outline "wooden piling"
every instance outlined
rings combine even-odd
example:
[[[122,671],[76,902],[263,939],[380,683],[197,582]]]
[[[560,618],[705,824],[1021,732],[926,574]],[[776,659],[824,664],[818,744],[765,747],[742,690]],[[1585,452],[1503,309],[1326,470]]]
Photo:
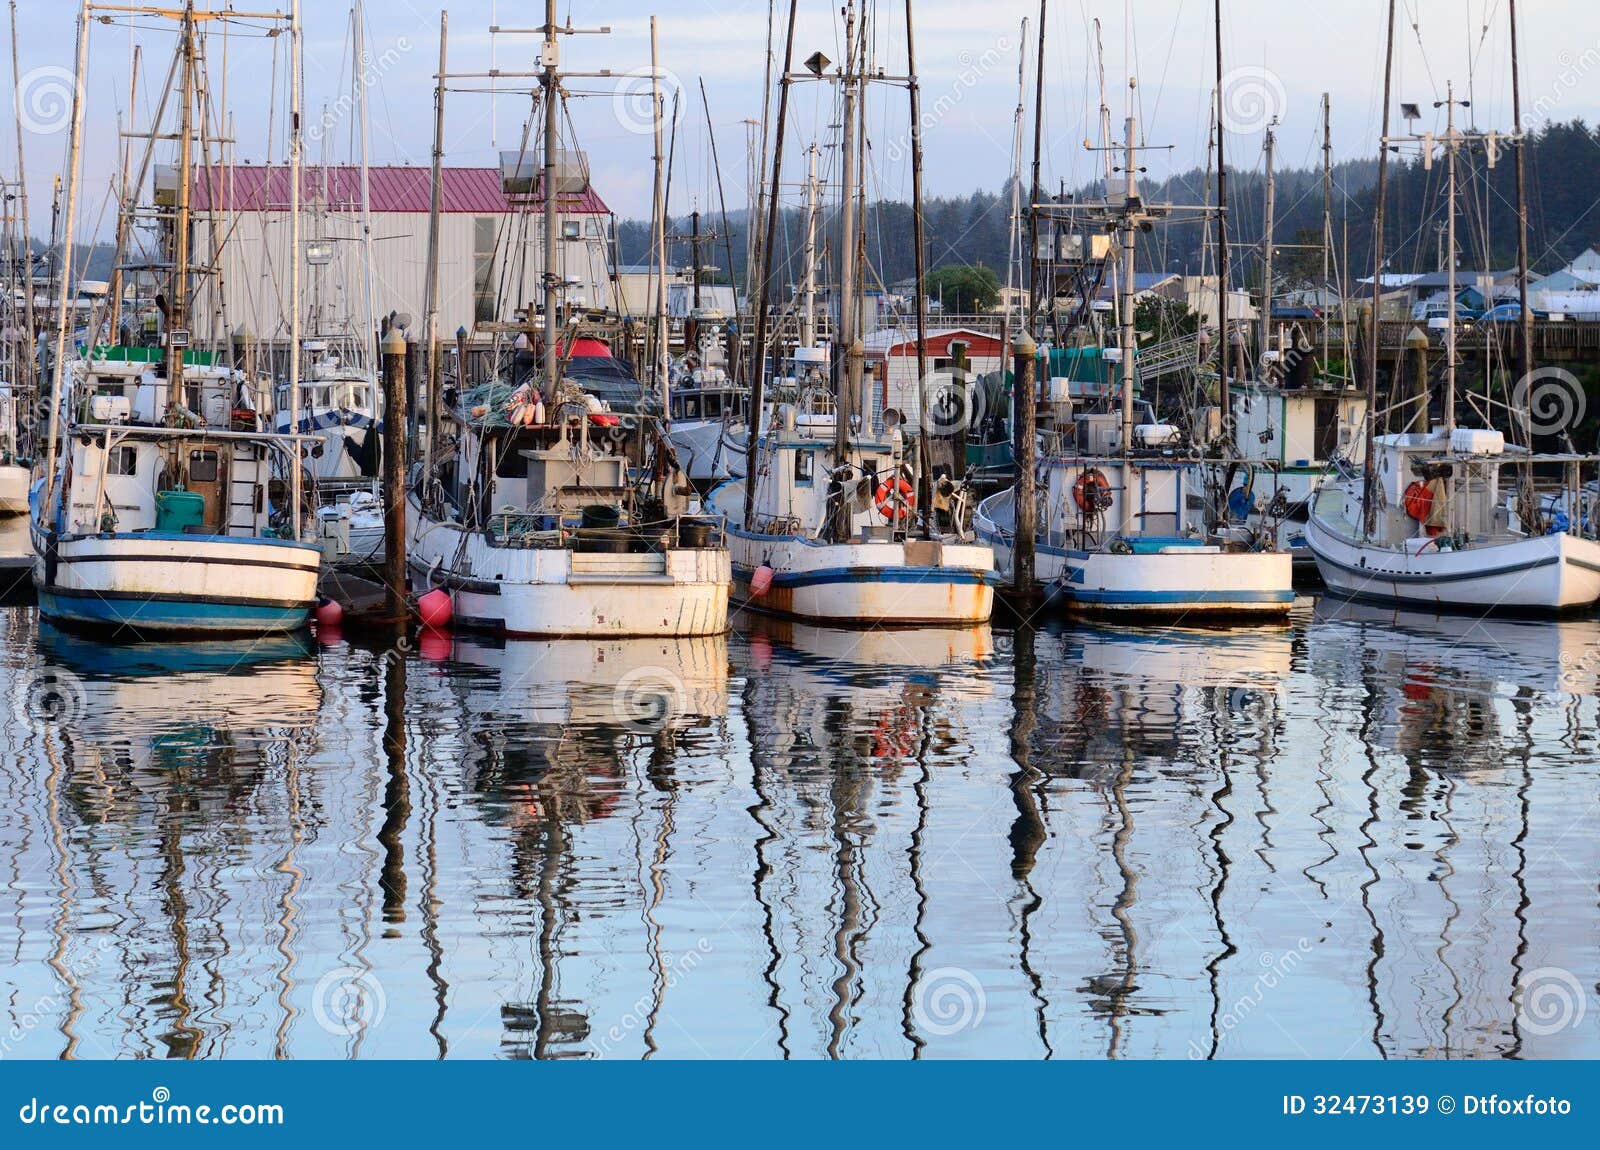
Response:
[[[406,383],[407,343],[397,329],[391,329],[383,346],[384,402],[383,487],[385,538],[385,583],[387,594],[387,614],[394,623],[401,624],[407,619],[405,513],[405,493],[407,404]]]

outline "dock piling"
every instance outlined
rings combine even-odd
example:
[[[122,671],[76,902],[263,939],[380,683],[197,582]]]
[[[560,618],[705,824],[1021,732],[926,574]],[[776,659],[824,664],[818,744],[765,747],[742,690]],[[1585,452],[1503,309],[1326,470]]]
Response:
[[[387,594],[387,615],[397,624],[403,624],[407,617],[406,577],[405,496],[407,394],[406,389],[407,343],[398,330],[391,328],[383,344],[384,414],[383,487],[385,539],[385,582]]]

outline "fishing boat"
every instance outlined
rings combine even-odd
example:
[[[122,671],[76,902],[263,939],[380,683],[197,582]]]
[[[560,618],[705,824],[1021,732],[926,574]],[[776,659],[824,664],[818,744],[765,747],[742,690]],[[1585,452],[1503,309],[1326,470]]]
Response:
[[[1324,582],[1335,594],[1407,605],[1454,609],[1555,612],[1588,607],[1600,599],[1600,544],[1591,521],[1554,510],[1536,489],[1541,477],[1564,493],[1562,506],[1578,508],[1587,470],[1592,478],[1600,457],[1532,451],[1531,394],[1513,394],[1509,415],[1526,442],[1512,445],[1498,428],[1461,426],[1457,409],[1457,320],[1452,316],[1437,321],[1444,329],[1445,383],[1440,422],[1430,426],[1426,388],[1410,416],[1414,429],[1376,435],[1369,421],[1366,469],[1321,487],[1313,502],[1305,534]],[[1465,146],[1489,137],[1457,129],[1454,110],[1462,104],[1447,83],[1444,134],[1385,138],[1384,158],[1391,145],[1416,144],[1429,164],[1442,149],[1446,167],[1447,245],[1454,252],[1459,155]],[[1374,408],[1376,369],[1374,334],[1368,367],[1368,404]],[[1448,298],[1455,298],[1454,258],[1448,260]],[[1519,259],[1519,276],[1526,294],[1527,263]]]
[[[832,76],[842,89],[842,167],[838,339],[824,354],[807,322],[795,358],[801,370],[791,393],[777,392],[762,417],[760,434],[748,438],[745,477],[716,487],[709,499],[710,510],[727,520],[736,599],[751,609],[814,622],[851,626],[949,626],[987,622],[992,612],[996,578],[992,548],[972,537],[963,513],[965,490],[928,467],[928,430],[911,438],[902,417],[891,408],[876,412],[864,383],[864,346],[857,333],[862,275],[857,214],[858,176],[856,159],[866,43],[859,37],[856,8],[846,8],[844,65]],[[913,146],[919,358],[926,358],[920,199],[920,136]],[[773,163],[767,232],[775,237],[781,165]],[[757,374],[765,371],[765,306],[758,309]],[[763,299],[773,300],[770,242],[765,248]],[[804,314],[812,317],[814,274],[806,272]],[[941,515],[932,505],[935,486],[942,486],[948,509]],[[762,412],[759,381],[751,409]],[[807,256],[815,249],[808,230]]]
[[[1112,233],[1114,251],[1107,251],[1117,285],[1118,347],[1086,349],[1116,370],[1116,385],[1105,389],[1102,402],[1065,400],[1059,421],[1046,436],[1038,467],[1036,577],[1047,599],[1074,610],[1123,615],[1282,616],[1293,606],[1291,558],[1270,534],[1227,522],[1216,505],[1229,477],[1229,464],[1205,457],[1189,432],[1156,419],[1153,403],[1140,397],[1135,328],[1134,272],[1136,236],[1176,209],[1146,202],[1139,193],[1135,118],[1128,116],[1122,148],[1124,183],[1097,205],[1071,205],[1056,215],[1069,228]],[[975,519],[978,538],[993,546],[1003,569],[1015,563],[1017,489],[1013,486],[981,502]],[[1077,278],[1086,283],[1103,275],[1090,258]]]
[[[227,364],[214,352],[189,348],[187,320],[197,275],[188,247],[191,117],[199,112],[199,20],[192,2],[174,14],[180,31],[175,66],[182,92],[179,158],[162,347],[95,346],[81,358],[69,357],[64,323],[56,329],[54,391],[64,402],[51,405],[46,467],[30,493],[31,531],[36,553],[33,576],[41,613],[50,622],[155,633],[261,634],[302,628],[314,602],[321,552],[300,537],[301,438],[267,430],[271,386]],[[72,266],[82,135],[87,26],[80,23],[78,85],[74,93],[62,264]],[[57,313],[65,315],[70,304],[68,276],[62,275]],[[292,35],[298,57],[297,20],[277,19]],[[290,152],[298,175],[298,132]],[[166,134],[150,132],[150,148]],[[298,85],[292,98],[298,120]]]
[[[669,434],[673,448],[688,478],[696,484],[710,485],[743,475],[747,413],[749,392],[730,378],[720,332],[726,318],[715,309],[699,309],[692,315],[695,350],[674,365],[670,391]]]
[[[31,479],[31,459],[21,450],[18,433],[19,411],[26,406],[20,399],[16,385],[7,378],[0,378],[0,515],[17,515],[26,513],[28,505],[28,490]]]
[[[591,356],[578,368],[577,347],[597,341],[576,318],[562,323],[560,240],[552,201],[544,200],[545,293],[540,324],[518,322],[518,344],[531,354],[536,338],[540,370],[454,392],[453,402],[441,404],[453,450],[435,456],[431,437],[419,479],[407,497],[408,558],[419,581],[452,594],[456,622],[512,635],[540,637],[677,637],[721,634],[728,625],[729,555],[716,519],[687,514],[689,493],[657,423],[611,411],[583,376],[597,361],[616,365],[608,356]],[[558,168],[561,82],[555,0],[547,0],[542,60],[542,195],[558,194],[548,181]],[[444,75],[440,76],[436,109],[442,109]],[[429,327],[436,325],[435,304],[430,300]],[[429,267],[437,266],[437,250],[430,245]],[[435,156],[442,154],[443,140],[436,134]]]

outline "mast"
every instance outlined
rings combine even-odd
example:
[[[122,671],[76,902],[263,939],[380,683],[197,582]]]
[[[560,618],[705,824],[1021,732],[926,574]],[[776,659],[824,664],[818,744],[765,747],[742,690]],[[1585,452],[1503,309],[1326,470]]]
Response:
[[[354,35],[354,51],[353,70],[359,103],[361,227],[364,310],[360,344],[363,364],[369,363],[376,332],[374,289],[372,278],[372,223],[370,181],[369,122],[365,83],[361,73],[361,64],[365,42],[364,6],[361,0],[356,0],[353,10]],[[379,412],[376,387],[368,389],[369,413],[376,424]],[[390,434],[397,443],[400,429],[391,429]],[[372,373],[375,380],[378,372]]]
[[[654,175],[653,209],[654,225],[652,241],[657,268],[654,307],[656,332],[655,337],[654,366],[664,417],[670,419],[670,396],[667,297],[665,170],[663,166],[663,107],[660,93],[657,20],[653,14],[650,21],[652,117],[654,149],[653,155]],[[694,216],[696,242],[692,245],[695,283],[694,289],[695,307],[699,306],[699,286],[698,212]]]
[[[169,290],[164,367],[168,385],[168,403],[180,402],[183,394],[183,356],[187,341],[187,319],[189,282],[193,123],[196,51],[195,40],[195,16],[193,0],[186,0],[181,17],[180,43],[181,63],[180,81],[182,104],[180,111],[178,183],[176,207],[173,229],[172,264]],[[301,256],[297,233],[292,232],[291,246],[292,258],[291,301],[299,299],[297,274]],[[297,93],[297,66],[292,64],[291,88]],[[291,191],[291,213],[298,211],[296,193]],[[298,32],[293,32],[291,42],[297,44]],[[70,261],[65,273],[70,278]]]
[[[559,56],[560,50],[556,24],[556,0],[546,0],[542,62],[542,79],[544,106],[543,175],[543,249],[544,271],[543,330],[544,334],[542,391],[547,404],[554,400],[559,375],[557,291],[560,281],[557,251],[557,224],[556,181],[558,152]]]
[[[1266,128],[1264,143],[1265,171],[1265,204],[1264,217],[1262,314],[1258,338],[1257,377],[1264,380],[1266,376],[1266,353],[1272,348],[1272,312],[1274,293],[1274,246],[1276,193],[1274,168],[1276,139],[1275,128],[1279,120],[1274,115]]]
[[[28,384],[30,394],[37,383],[37,366],[34,342],[37,338],[34,293],[33,259],[21,119],[23,106],[20,94],[21,79],[18,57],[18,42],[16,0],[10,0],[12,66],[17,143],[17,174],[22,253],[24,258],[25,329],[29,346],[22,382]]]
[[[1043,138],[1043,113],[1046,22],[1048,0],[1040,0],[1038,38],[1035,63],[1036,75],[1032,164],[1028,220],[1029,249],[1028,258],[1028,287],[1029,291],[1028,326],[1031,331],[1039,311],[1038,224],[1038,205],[1042,199],[1041,170]]]
[[[434,126],[424,295],[426,310],[424,329],[428,367],[425,422],[423,486],[420,498],[426,500],[435,458],[439,405],[439,382],[435,377],[432,350],[439,342],[439,275],[444,115],[444,100],[447,66],[448,12],[441,10],[439,30],[439,58],[434,103]]]
[[[1124,459],[1122,489],[1125,493],[1133,490],[1131,460],[1134,425],[1135,347],[1135,296],[1134,285],[1135,263],[1135,240],[1139,223],[1130,212],[1138,201],[1136,177],[1136,120],[1130,112],[1125,121],[1124,166],[1124,210],[1120,223],[1121,264],[1119,290],[1119,333],[1121,396],[1121,446]]]
[[[289,179],[290,183],[290,338],[289,361],[289,426],[292,433],[298,435],[300,430],[301,314],[300,299],[302,251],[301,234],[301,186],[303,159],[302,118],[302,29],[300,17],[300,0],[293,0],[291,11],[291,50]],[[291,539],[300,539],[301,493],[303,471],[298,440],[291,443],[290,494]],[[187,174],[184,175],[181,196],[187,197]]]
[[[90,0],[82,0],[77,27],[77,55],[73,93],[67,168],[67,226],[63,243],[63,263],[70,270],[73,242],[72,222],[76,216],[79,185],[83,122],[84,82],[87,65],[89,6]],[[69,275],[63,274],[57,288],[56,303],[56,326],[52,366],[54,377],[48,421],[44,500],[40,505],[46,515],[53,515],[52,502],[61,407],[67,384],[66,351],[70,302]],[[53,536],[54,524],[49,522],[44,528]]]
[[[1376,527],[1376,463],[1374,453],[1375,425],[1377,406],[1377,369],[1381,328],[1379,316],[1381,306],[1384,259],[1384,220],[1389,148],[1387,136],[1390,121],[1394,46],[1395,0],[1388,0],[1384,74],[1384,89],[1374,217],[1374,262],[1373,297],[1367,342],[1366,391],[1362,509],[1363,539],[1370,538]]]
[[[801,293],[802,304],[801,317],[800,346],[809,348],[816,345],[816,311],[815,306],[816,284],[816,234],[819,206],[817,170],[818,149],[814,142],[808,149],[808,173],[806,185],[805,216],[806,225],[803,258]]]
[[[130,184],[130,171],[133,146],[131,138],[123,146],[119,200],[114,247],[114,261],[110,276],[110,341],[114,344],[120,342],[123,284],[123,263],[134,191]],[[138,79],[141,57],[141,45],[135,44],[131,56],[129,91],[129,128],[131,131],[133,110],[137,106]],[[16,4],[13,0],[13,16]]]
[[[745,489],[744,524],[749,529],[754,519],[755,491],[758,479],[759,438],[766,357],[767,310],[772,294],[772,240],[777,230],[777,204],[790,89],[794,36],[799,0],[790,0],[777,119],[774,133],[771,185],[766,202],[766,222],[761,239],[762,274],[757,300],[753,349],[754,365],[749,402],[749,430],[747,438],[747,463]]]
[[[1448,313],[1446,332],[1446,387],[1443,411],[1443,426],[1447,435],[1455,429],[1456,364],[1457,352],[1456,295],[1457,288],[1456,269],[1457,154],[1458,146],[1455,129],[1454,110],[1458,104],[1453,95],[1453,81],[1447,80],[1446,110],[1447,192],[1447,238],[1446,265]]]
[[[916,67],[913,25],[913,1],[906,0],[905,8],[912,175],[912,202],[914,258],[914,286],[916,317],[917,367],[919,386],[919,414],[923,414],[918,435],[916,500],[925,536],[932,537],[935,526],[932,513],[932,463],[929,436],[930,425],[921,409],[925,398],[927,379],[927,336],[925,228],[923,209],[923,164],[920,87]],[[970,420],[971,397],[963,395],[964,415]]]
[[[1519,379],[1526,381],[1532,368],[1532,316],[1529,304],[1528,210],[1525,167],[1526,133],[1521,110],[1518,26],[1515,0],[1508,0],[1508,15],[1510,39],[1512,98],[1516,136],[1515,151],[1515,179],[1517,222],[1517,269],[1520,309],[1519,316],[1518,363],[1517,368]]]
[[[1331,164],[1331,122],[1330,93],[1324,92],[1321,99],[1322,119],[1322,188],[1323,198],[1322,263],[1321,286],[1318,297],[1322,321],[1321,344],[1325,364],[1329,353],[1330,323],[1327,297],[1330,281],[1330,262],[1332,243],[1332,187]]]
[[[1218,294],[1218,388],[1220,439],[1224,445],[1229,444],[1232,420],[1228,361],[1231,351],[1228,317],[1228,294],[1231,274],[1227,233],[1227,190],[1225,152],[1225,119],[1222,0],[1215,0],[1214,21],[1217,88],[1216,93],[1217,146]]]
[[[857,281],[856,277],[858,153],[857,126],[858,97],[857,86],[857,14],[853,1],[846,7],[845,26],[846,53],[842,79],[841,193],[839,311],[838,337],[833,350],[835,393],[835,467],[845,467],[849,459],[851,406],[853,402],[857,303]],[[841,496],[835,504],[831,535],[835,541],[843,541],[849,534],[849,503]]]

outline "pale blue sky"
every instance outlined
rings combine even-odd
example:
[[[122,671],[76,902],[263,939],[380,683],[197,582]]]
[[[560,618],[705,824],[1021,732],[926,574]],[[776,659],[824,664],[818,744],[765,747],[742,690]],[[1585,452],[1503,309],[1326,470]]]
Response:
[[[1204,161],[1212,62],[1210,0],[1057,0],[1051,5],[1047,68],[1048,177],[1078,182],[1096,165],[1081,145],[1097,105],[1090,21],[1100,18],[1111,106],[1120,132],[1127,66],[1138,71],[1144,131],[1149,142],[1174,147],[1145,157],[1152,174]],[[1335,155],[1370,154],[1377,129],[1384,0],[1296,3],[1280,0],[1225,0],[1226,52],[1230,69],[1242,69],[1229,162],[1248,167],[1259,163],[1261,97],[1282,116],[1280,156],[1287,165],[1316,162],[1319,93],[1332,92]],[[662,63],[685,87],[674,209],[712,205],[697,81],[704,78],[711,100],[730,208],[745,202],[745,119],[759,116],[768,0],[618,0],[604,4],[578,1],[558,9],[581,28],[609,24],[614,33],[567,41],[565,65],[575,69],[643,70],[649,63],[648,15],[659,11]],[[917,0],[918,48],[925,106],[928,190],[945,194],[999,186],[1009,171],[1021,18],[1030,17],[1029,53],[1036,33],[1037,2]],[[1505,0],[1402,0],[1396,96],[1429,106],[1449,77],[1473,93],[1480,127],[1511,127]],[[372,152],[375,162],[429,162],[431,78],[437,59],[439,5],[401,0],[371,7],[368,18],[376,81],[372,88]],[[1522,0],[1524,99],[1530,109],[1555,118],[1600,116],[1600,14],[1591,0]],[[575,103],[573,116],[591,156],[601,194],[623,215],[648,212],[651,150],[641,107],[625,90],[646,82],[628,80],[574,80],[572,87],[599,94]],[[92,31],[83,231],[103,231],[105,187],[114,166],[116,117],[127,105],[129,35],[124,28],[96,25]],[[345,0],[306,0],[307,119],[315,125],[325,104],[340,125],[339,102],[350,87]],[[264,157],[273,63],[268,41],[234,39],[229,46],[228,91],[240,156]],[[449,163],[491,163],[493,146],[514,147],[526,100],[461,94],[448,100]],[[45,96],[72,62],[73,10],[67,0],[19,0],[23,72]],[[539,24],[543,11],[531,3],[454,0],[449,5],[451,70],[478,70],[489,66],[491,16],[506,26]],[[887,86],[873,91],[870,118],[877,151],[875,191],[906,195],[904,92]],[[64,160],[64,118],[45,101],[28,110],[37,131],[26,135],[35,220],[47,219],[49,182]],[[812,0],[802,6],[796,61],[817,50],[840,57],[837,5]],[[881,62],[890,73],[903,71],[903,5],[880,6]],[[172,37],[140,32],[147,54],[140,116],[167,63]],[[797,92],[795,120],[809,137],[829,121],[811,85]],[[501,39],[496,59],[501,69],[527,68],[534,39]],[[212,83],[220,98],[221,40],[212,39]],[[329,146],[335,159],[349,153],[342,125]],[[238,0],[237,8],[267,8],[284,0]],[[13,169],[7,118],[5,171]]]

